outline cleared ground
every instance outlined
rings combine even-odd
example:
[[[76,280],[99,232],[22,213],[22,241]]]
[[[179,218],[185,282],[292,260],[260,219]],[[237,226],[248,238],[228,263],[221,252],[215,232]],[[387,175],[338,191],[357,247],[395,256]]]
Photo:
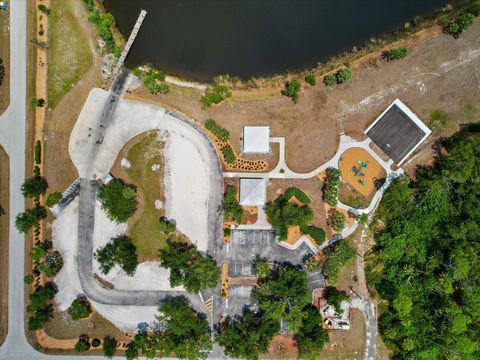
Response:
[[[10,80],[9,63],[10,52],[9,21],[9,11],[0,11],[0,57],[3,61],[3,65],[5,69],[4,77],[2,83],[0,87],[0,114],[4,112],[8,106],[9,102],[9,84]]]
[[[51,3],[51,11],[49,17],[49,24],[48,75],[47,85],[48,101],[49,107],[55,107],[63,95],[68,92],[75,83],[79,81],[84,72],[91,66],[92,58],[88,42],[74,13],[73,0],[53,0]]]
[[[2,274],[0,277],[0,344],[2,344],[7,334],[8,322],[8,266],[9,244],[9,218],[10,214],[8,210],[9,208],[9,157],[0,145],[0,273]]]

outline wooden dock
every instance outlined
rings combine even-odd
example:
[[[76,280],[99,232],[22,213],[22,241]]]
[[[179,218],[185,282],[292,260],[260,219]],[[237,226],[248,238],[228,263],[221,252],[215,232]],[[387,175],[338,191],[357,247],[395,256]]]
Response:
[[[145,17],[147,13],[147,11],[142,9],[139,15],[130,35],[126,43],[118,60],[112,73],[112,77],[115,78],[118,74],[133,43],[139,31]]]

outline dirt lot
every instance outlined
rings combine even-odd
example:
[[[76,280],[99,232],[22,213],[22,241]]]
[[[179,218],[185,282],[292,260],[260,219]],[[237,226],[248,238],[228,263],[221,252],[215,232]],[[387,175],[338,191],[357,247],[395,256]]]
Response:
[[[9,70],[9,53],[10,47],[9,24],[9,11],[0,11],[0,57],[3,61],[3,65],[5,69],[4,77],[2,83],[0,87],[0,115],[4,112],[8,106],[9,102],[9,80],[10,75]]]
[[[199,93],[192,90],[175,90],[166,95],[149,95],[145,89],[136,90],[135,95],[182,112],[199,121],[211,117],[231,132],[234,146],[238,148],[238,140],[241,136],[242,126],[246,124],[256,125],[267,124],[272,127],[272,136],[286,136],[287,162],[292,170],[303,172],[312,170],[330,158],[337,148],[338,136],[341,131],[359,140],[364,138],[363,131],[397,97],[403,101],[421,118],[428,122],[432,111],[437,110],[454,113],[469,105],[472,109],[468,118],[462,121],[478,120],[479,106],[478,70],[480,66],[480,23],[479,19],[459,39],[440,33],[425,42],[417,44],[419,40],[415,38],[403,42],[409,49],[409,54],[405,59],[389,62],[377,58],[366,62],[354,70],[353,78],[346,84],[329,88],[320,83],[314,87],[304,87],[299,103],[295,105],[290,99],[279,95],[267,96],[261,99],[251,99],[246,91],[217,106],[203,109],[199,100]],[[420,153],[430,155],[429,142]],[[422,161],[420,154],[415,161]]]
[[[0,276],[0,344],[2,344],[7,334],[8,322],[8,265],[9,243],[9,170],[9,157],[2,147],[0,145],[0,272],[3,276]]]

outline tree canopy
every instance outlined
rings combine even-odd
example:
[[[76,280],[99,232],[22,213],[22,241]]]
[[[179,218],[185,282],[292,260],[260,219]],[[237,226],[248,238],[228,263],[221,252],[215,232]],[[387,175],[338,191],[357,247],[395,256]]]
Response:
[[[100,270],[106,275],[115,265],[119,265],[125,272],[129,276],[134,276],[136,268],[138,264],[138,257],[136,251],[136,247],[127,235],[121,235],[114,238],[108,243],[106,245],[95,252],[94,256],[100,264]]]
[[[36,198],[45,193],[48,187],[48,183],[44,177],[36,175],[32,177],[25,180],[21,187],[21,191],[24,197],[31,198]]]
[[[414,182],[404,178],[395,180],[385,194],[377,211],[377,225],[375,229],[375,237],[378,245],[370,261],[368,276],[380,296],[389,302],[388,310],[384,312],[379,321],[379,328],[385,342],[393,351],[395,358],[440,359],[462,358],[467,359],[480,358],[479,338],[480,328],[480,246],[480,202],[480,125],[468,127],[442,142],[443,149],[433,166],[418,168]]]
[[[322,320],[321,316],[318,310],[312,306],[308,306],[304,311],[304,319],[302,325],[294,336],[297,344],[299,354],[299,358],[306,359],[318,359],[325,345],[329,340],[327,331],[321,326]]]
[[[210,257],[206,256],[202,256],[194,246],[190,244],[176,240],[168,239],[165,247],[159,251],[159,256],[162,262],[161,266],[170,269],[170,283],[172,287],[176,286],[183,285],[187,291],[196,293],[203,289],[215,287],[219,279],[219,270],[214,260]]]
[[[98,196],[102,203],[102,207],[111,219],[119,223],[127,221],[135,212],[137,208],[136,193],[137,190],[135,186],[131,184],[127,184],[120,179],[113,179],[102,187]]]
[[[72,319],[73,320],[77,320],[89,317],[92,311],[90,304],[87,298],[83,296],[82,296],[75,299],[67,310],[68,313]]]

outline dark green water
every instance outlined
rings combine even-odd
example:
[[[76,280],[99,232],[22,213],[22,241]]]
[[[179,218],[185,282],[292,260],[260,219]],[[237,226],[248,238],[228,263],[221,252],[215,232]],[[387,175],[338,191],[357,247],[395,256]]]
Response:
[[[220,74],[228,74],[246,79],[255,76],[264,76],[308,68],[333,56],[363,43],[373,36],[377,36],[397,30],[417,15],[424,16],[445,5],[447,0],[210,0],[104,0],[105,7],[115,16],[119,30],[127,37],[142,7],[149,12],[127,59],[127,67],[150,63],[169,74],[205,82]]]

